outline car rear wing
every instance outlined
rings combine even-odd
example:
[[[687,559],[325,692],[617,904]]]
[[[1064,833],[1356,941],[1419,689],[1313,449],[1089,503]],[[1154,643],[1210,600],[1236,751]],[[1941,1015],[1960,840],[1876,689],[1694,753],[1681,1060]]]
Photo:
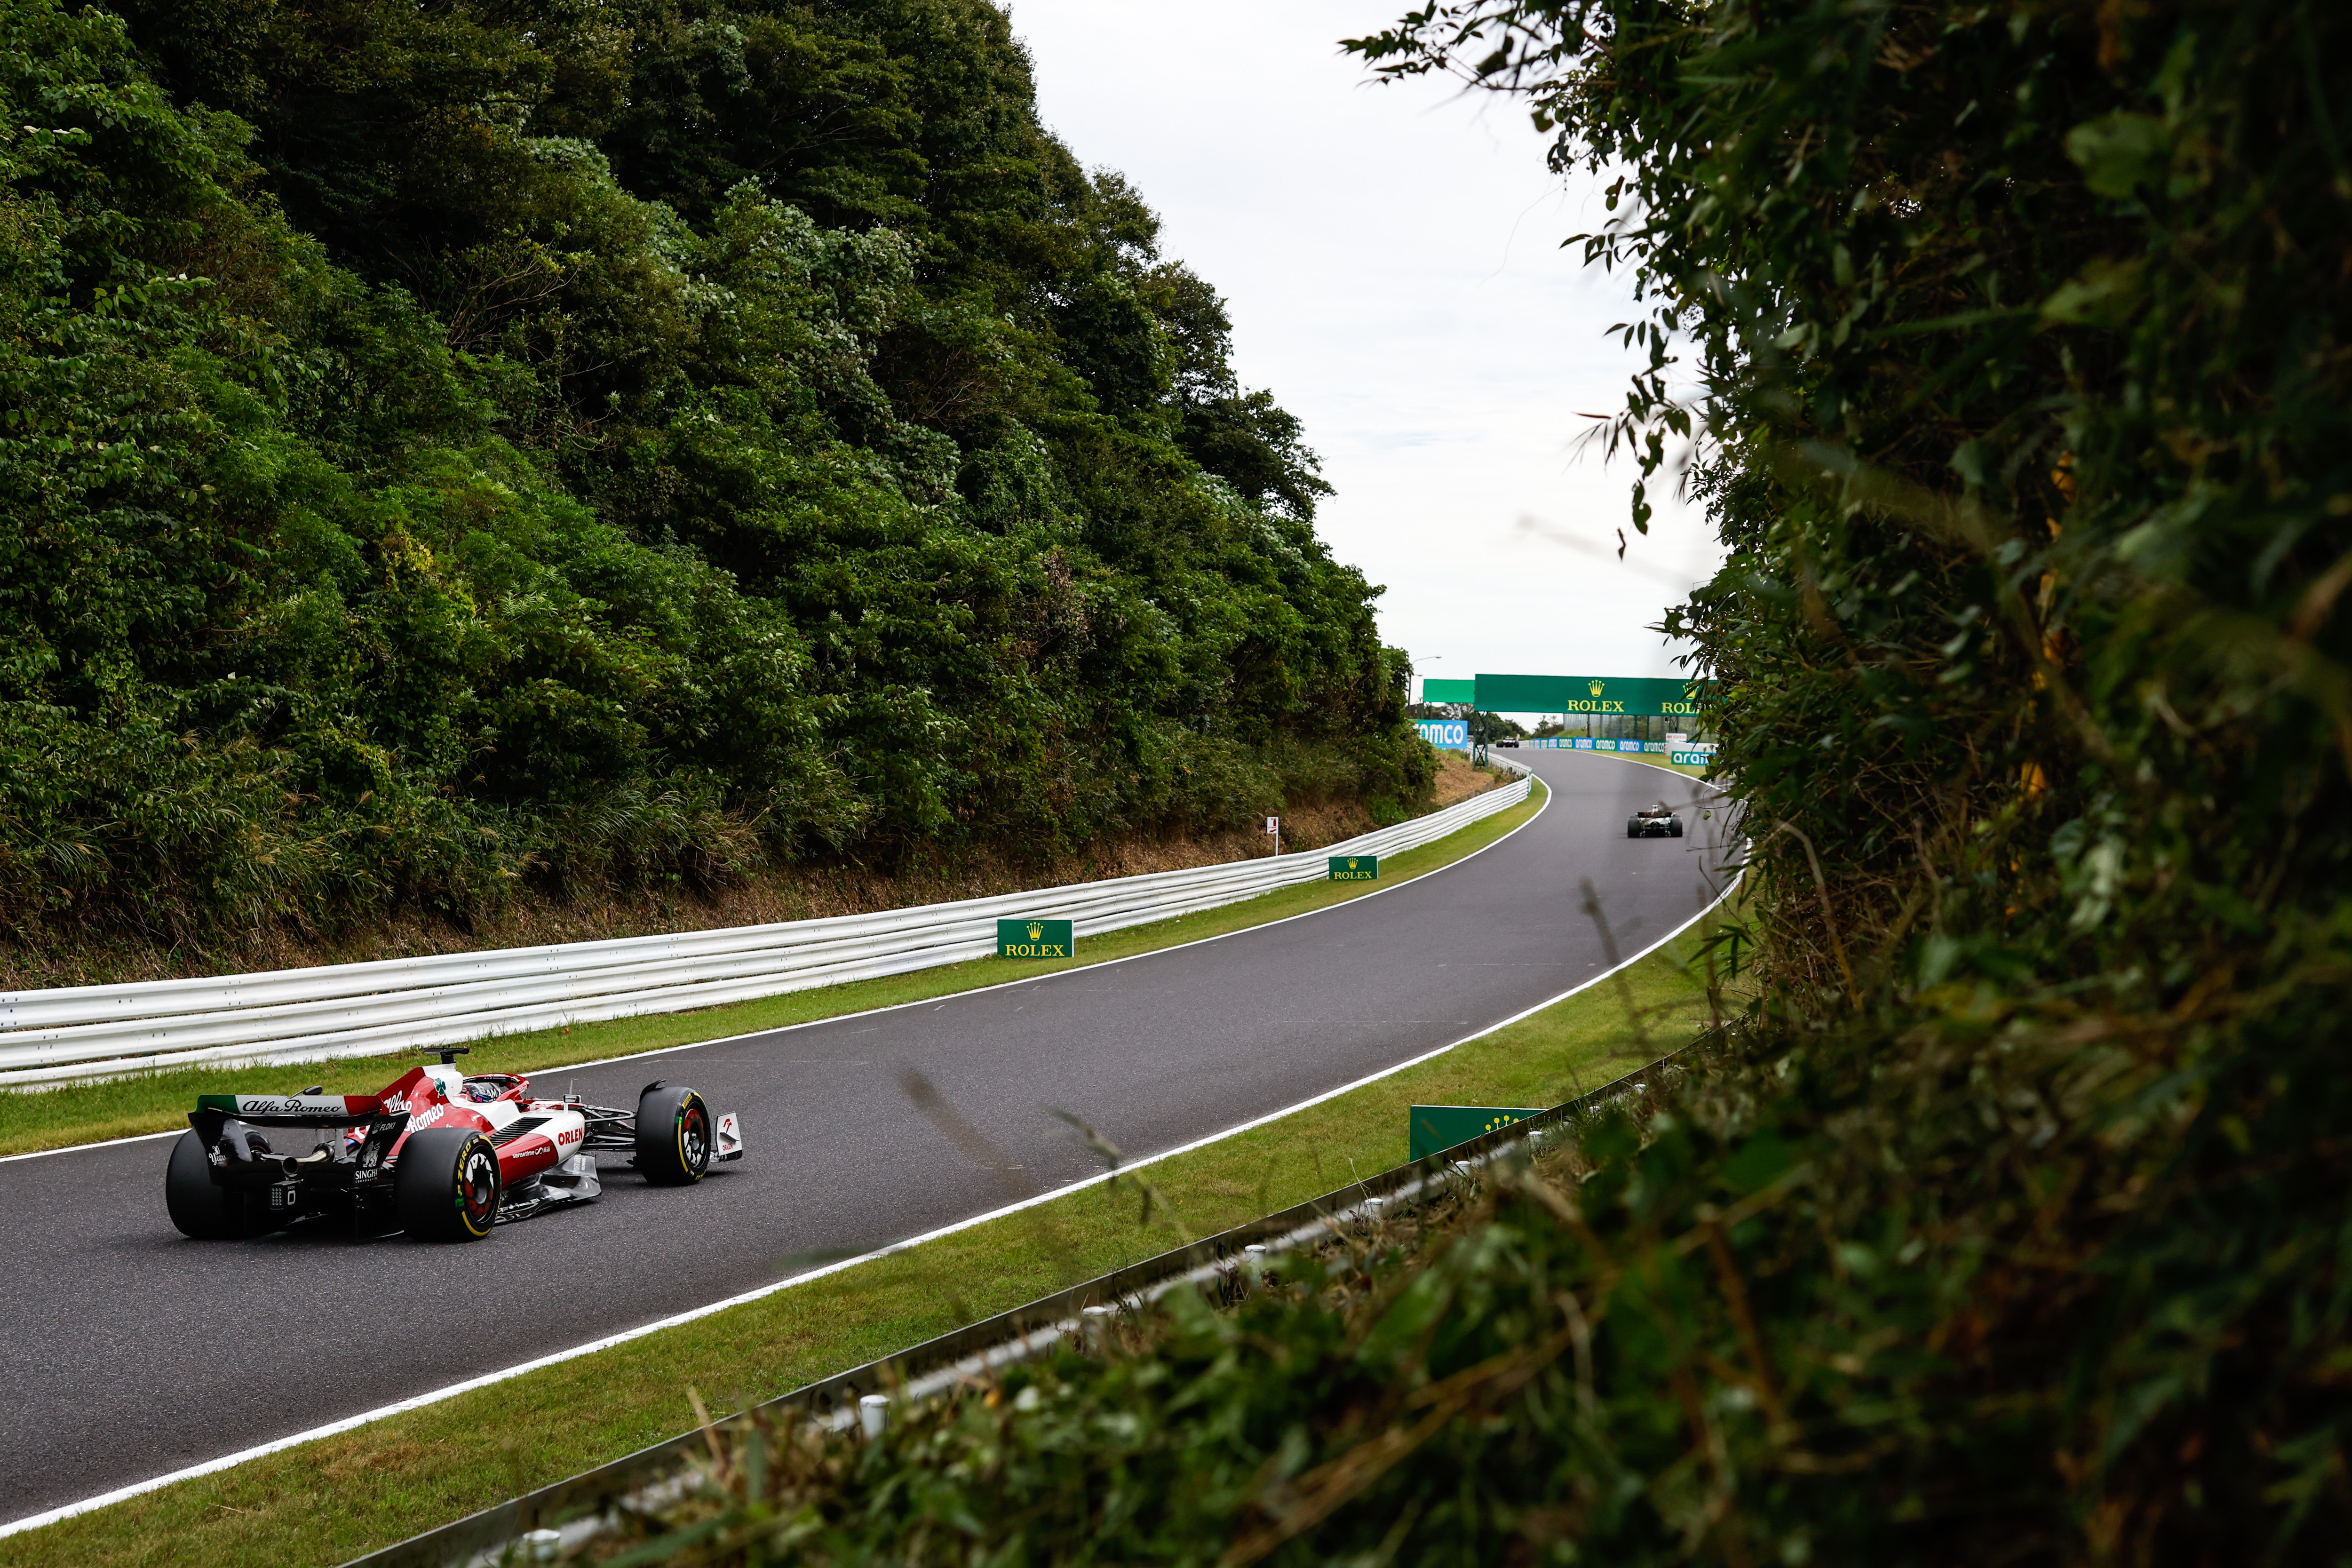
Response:
[[[189,1122],[217,1180],[246,1185],[264,1181],[292,1183],[302,1171],[357,1189],[382,1180],[392,1151],[411,1118],[406,1106],[387,1111],[380,1096],[199,1096],[199,1108],[189,1114]],[[259,1128],[361,1129],[356,1148],[346,1142],[342,1159],[330,1158],[325,1167],[310,1166],[308,1158],[281,1153],[247,1137],[248,1131]]]
[[[318,1095],[248,1096],[203,1095],[193,1117],[216,1115],[257,1125],[291,1127],[350,1126],[408,1114],[404,1107],[396,1111],[386,1111],[383,1098],[373,1095],[336,1096]]]

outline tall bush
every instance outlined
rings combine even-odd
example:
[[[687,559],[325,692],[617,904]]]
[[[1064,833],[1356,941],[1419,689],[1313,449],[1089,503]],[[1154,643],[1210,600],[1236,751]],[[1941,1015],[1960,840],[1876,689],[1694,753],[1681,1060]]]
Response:
[[[905,0],[813,9],[763,0],[540,5],[0,0],[0,923],[25,937],[112,927],[176,942],[276,921],[319,926],[418,906],[467,920],[526,884],[585,896],[616,886],[713,883],[785,859],[1054,856],[1108,835],[1234,825],[1267,804],[1223,786],[1307,748],[1392,808],[1426,795],[1431,762],[1402,721],[1402,662],[1377,642],[1369,586],[1312,532],[1322,482],[1293,418],[1233,381],[1222,302],[1158,247],[1156,217],[1117,175],[1089,174],[1037,122],[1025,57],[985,0]]]

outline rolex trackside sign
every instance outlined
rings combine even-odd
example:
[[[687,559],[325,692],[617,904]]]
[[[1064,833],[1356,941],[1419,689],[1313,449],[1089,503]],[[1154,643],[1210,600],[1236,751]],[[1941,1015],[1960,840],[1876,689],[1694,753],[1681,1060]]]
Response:
[[[1465,1106],[1412,1105],[1409,1109],[1409,1159],[1418,1160],[1541,1113],[1540,1109]]]
[[[1073,945],[1072,922],[1066,920],[1015,919],[997,921],[997,956],[1018,959],[1057,959],[1072,957]]]
[[[1362,856],[1328,857],[1328,879],[1332,881],[1370,881],[1378,879],[1378,857],[1366,855]]]

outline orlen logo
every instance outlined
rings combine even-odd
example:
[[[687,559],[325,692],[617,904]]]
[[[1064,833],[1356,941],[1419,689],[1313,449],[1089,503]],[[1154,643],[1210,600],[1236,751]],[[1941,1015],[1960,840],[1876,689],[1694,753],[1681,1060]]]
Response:
[[[583,1139],[583,1130],[573,1129],[562,1131],[556,1139],[559,1146],[578,1142]]]

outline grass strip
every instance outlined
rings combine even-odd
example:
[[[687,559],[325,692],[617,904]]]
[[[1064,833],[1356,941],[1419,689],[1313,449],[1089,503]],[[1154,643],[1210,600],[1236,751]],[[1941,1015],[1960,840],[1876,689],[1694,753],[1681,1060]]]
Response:
[[[1696,778],[1706,778],[1709,772],[1709,766],[1673,763],[1661,754],[1592,751],[1577,754],[1635,763]]]
[[[1711,1005],[1696,964],[1706,921],[1615,977],[1445,1055],[1277,1121],[1148,1166],[1118,1184],[1096,1187],[668,1331],[535,1373],[520,1396],[514,1385],[493,1386],[0,1542],[0,1568],[64,1562],[118,1568],[142,1565],[332,1564],[626,1454],[694,1426],[689,1387],[716,1410],[739,1408],[1206,1235],[1404,1163],[1409,1104],[1552,1105],[1686,1042]],[[1156,1202],[1146,1204],[1136,1178],[1150,1182]]]
[[[986,959],[713,1007],[501,1036],[474,1042],[465,1065],[473,1072],[551,1072],[603,1059],[892,1006],[1129,957],[1330,907],[1433,872],[1492,844],[1540,810],[1545,787],[1538,781],[1526,803],[1496,814],[1429,845],[1384,860],[1378,884],[1307,882],[1214,910],[1083,939],[1081,953],[1066,961],[1037,963]],[[233,1068],[194,1067],[46,1089],[0,1093],[0,1156],[176,1130],[203,1093],[285,1093],[317,1082],[329,1093],[372,1093],[404,1069],[415,1052],[387,1056]],[[1040,912],[1049,912],[1055,889],[1039,893]]]
[[[1620,761],[1633,762],[1658,769],[1675,772],[1695,778],[1705,778],[1709,771],[1708,766],[1674,763],[1662,756],[1643,753],[1619,753],[1597,752],[1584,754],[1611,757]]]

